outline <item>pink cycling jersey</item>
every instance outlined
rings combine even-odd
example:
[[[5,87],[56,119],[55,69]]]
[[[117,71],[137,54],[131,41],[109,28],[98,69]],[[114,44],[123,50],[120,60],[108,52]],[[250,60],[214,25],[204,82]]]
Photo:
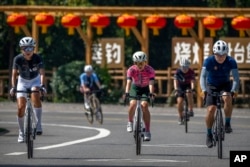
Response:
[[[155,71],[154,70],[151,66],[147,65],[145,65],[144,69],[140,71],[136,65],[134,65],[130,67],[127,71],[127,79],[131,79],[133,82],[133,84],[139,87],[145,87],[149,85],[149,81],[152,80],[154,80],[155,75]]]

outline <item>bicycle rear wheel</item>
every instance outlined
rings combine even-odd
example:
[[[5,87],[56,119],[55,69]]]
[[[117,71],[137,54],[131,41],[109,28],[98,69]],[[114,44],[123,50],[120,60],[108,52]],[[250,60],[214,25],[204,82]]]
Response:
[[[137,110],[138,115],[137,113],[136,126],[136,136],[135,134],[136,140],[136,155],[140,155],[141,153],[142,135],[141,137],[141,112],[139,108]]]
[[[217,115],[218,113],[217,117],[216,122],[217,120],[217,129],[218,135],[217,133],[218,137],[218,147],[217,145],[218,157],[220,159],[222,159],[223,146],[222,141],[223,140],[222,137],[223,137],[222,134],[223,136],[222,132],[223,134],[222,129],[223,128],[222,125],[223,125],[222,120],[223,122],[222,118],[222,114],[221,110],[217,110]]]

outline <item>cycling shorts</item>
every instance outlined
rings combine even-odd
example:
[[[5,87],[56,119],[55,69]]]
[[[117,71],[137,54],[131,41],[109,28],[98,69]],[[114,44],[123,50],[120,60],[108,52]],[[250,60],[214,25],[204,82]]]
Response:
[[[184,98],[184,95],[185,91],[189,89],[190,90],[191,88],[191,84],[187,84],[183,85],[180,85],[179,88],[181,91],[178,91],[176,97],[180,97]]]
[[[132,96],[140,95],[142,96],[141,101],[149,101],[148,97],[149,93],[149,86],[143,87],[139,87],[133,84],[132,85],[129,93],[131,97]],[[136,100],[136,98],[130,98],[130,100]]]
[[[213,92],[230,92],[231,90],[231,84],[230,82],[226,82],[226,83],[219,86],[216,86],[216,87],[212,85],[208,84],[206,90],[207,88],[207,94],[208,94],[206,97],[206,106],[212,105],[216,105],[216,97],[212,96],[209,95],[210,94]]]
[[[40,75],[39,74],[36,78],[29,80],[21,78],[23,77],[18,76],[17,90],[20,91],[26,91],[27,89],[31,89],[33,87],[40,87],[41,83],[40,79]],[[21,97],[25,97],[26,99],[27,95],[26,93],[17,93],[16,97],[18,98]]]

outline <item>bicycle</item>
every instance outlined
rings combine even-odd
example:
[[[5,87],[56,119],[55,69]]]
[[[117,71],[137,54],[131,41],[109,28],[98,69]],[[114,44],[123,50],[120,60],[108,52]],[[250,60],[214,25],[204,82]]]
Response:
[[[186,91],[182,91],[183,95],[184,93],[183,104],[183,111],[185,111],[181,114],[183,114],[185,129],[185,132],[188,133],[188,123],[190,119],[190,117],[188,111],[188,101],[186,93],[192,93],[191,90],[187,89]]]
[[[217,148],[218,158],[221,159],[222,159],[223,150],[223,146],[222,141],[224,141],[225,137],[225,133],[223,117],[222,111],[221,106],[222,108],[221,101],[221,97],[224,96],[229,96],[227,95],[221,95],[221,93],[219,92],[213,92],[209,94],[208,95],[216,97],[216,109],[215,120],[212,128],[213,136],[213,145],[216,146],[216,141],[218,145]]]
[[[90,107],[89,111],[85,113],[85,115],[87,119],[90,124],[93,124],[94,118],[94,114],[96,119],[100,124],[103,124],[103,115],[102,111],[101,104],[96,94],[100,92],[102,92],[102,90],[94,90],[90,92],[89,91],[89,96],[87,98],[88,103],[90,106]]]
[[[143,96],[139,95],[135,96],[131,96],[129,95],[125,100],[124,104],[128,103],[127,102],[127,98],[136,98],[136,108],[133,120],[134,120],[133,129],[133,135],[135,140],[136,148],[136,155],[142,154],[141,153],[141,147],[143,139],[144,139],[145,127],[143,119],[143,114],[141,106],[141,97]],[[149,98],[151,102],[152,108],[153,106],[153,100],[150,98]]]
[[[24,127],[24,136],[25,142],[27,146],[27,155],[28,159],[33,158],[33,149],[34,141],[36,138],[36,134],[37,118],[35,113],[34,112],[31,102],[31,94],[34,93],[40,93],[40,91],[38,90],[34,90],[28,89],[24,91],[22,90],[17,90],[16,93],[25,93],[27,94],[25,110]],[[43,93],[41,98],[42,100],[43,98]]]

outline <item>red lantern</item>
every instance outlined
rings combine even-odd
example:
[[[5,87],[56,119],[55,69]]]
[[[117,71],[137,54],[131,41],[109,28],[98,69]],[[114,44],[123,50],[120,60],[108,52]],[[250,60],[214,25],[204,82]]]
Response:
[[[245,30],[250,29],[250,19],[246,17],[242,16],[238,16],[238,17],[233,18],[231,22],[232,27],[237,30],[239,31],[240,35],[240,37],[244,37],[245,36],[244,31]]]
[[[14,27],[15,33],[19,33],[20,31],[20,26],[24,26],[27,22],[26,16],[22,14],[18,13],[14,13],[10,15],[7,17],[7,22],[10,26]]]
[[[204,27],[208,29],[209,31],[210,29],[210,35],[211,37],[215,37],[215,30],[218,30],[222,28],[223,26],[223,21],[222,19],[212,15],[211,15],[209,16],[208,16],[204,18],[203,19],[203,23]]]
[[[126,33],[126,37],[127,36],[130,34],[129,29],[130,28],[135,27],[137,24],[137,18],[135,16],[126,14],[121,15],[119,18],[118,16],[117,23],[120,27],[125,29]]]
[[[92,26],[97,28],[97,34],[100,35],[102,34],[102,28],[103,28],[107,27],[110,23],[110,21],[109,17],[106,16],[101,14],[95,14],[91,16],[90,15],[89,21],[91,25]]]
[[[187,35],[187,29],[190,28],[194,27],[195,23],[194,18],[184,14],[183,14],[176,16],[174,22],[175,26],[178,28],[182,29],[182,35]]]
[[[54,17],[50,14],[46,13],[42,12],[44,13],[40,13],[35,16],[35,20],[36,24],[42,27],[42,31],[43,35],[45,33],[47,33],[47,27],[52,25],[54,22]]]
[[[163,28],[166,24],[166,19],[160,16],[156,15],[152,15],[148,17],[147,17],[145,22],[148,27],[152,29],[153,29],[153,35],[159,35],[159,30],[157,30]]]
[[[64,16],[63,16],[61,20],[62,25],[67,28],[68,28],[68,35],[73,35],[74,33],[74,28],[79,26],[81,25],[81,21],[80,17],[73,14],[68,14]]]

